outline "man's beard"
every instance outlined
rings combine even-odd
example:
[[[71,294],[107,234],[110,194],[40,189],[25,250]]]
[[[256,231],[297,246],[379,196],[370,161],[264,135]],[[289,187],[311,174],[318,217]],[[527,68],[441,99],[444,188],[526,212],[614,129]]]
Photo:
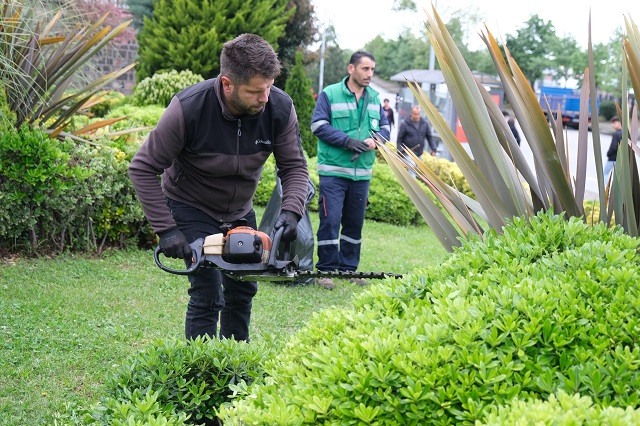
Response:
[[[238,112],[242,115],[251,115],[256,114],[264,108],[264,104],[259,106],[251,105],[247,105],[242,101],[238,95],[238,92],[237,88],[234,88],[230,95],[229,101]]]

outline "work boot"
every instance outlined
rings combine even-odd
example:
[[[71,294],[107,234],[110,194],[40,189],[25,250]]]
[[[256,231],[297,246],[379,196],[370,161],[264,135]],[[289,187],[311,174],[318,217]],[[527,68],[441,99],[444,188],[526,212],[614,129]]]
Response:
[[[316,281],[317,284],[322,287],[329,290],[333,290],[335,288],[335,284],[332,278],[318,278]]]
[[[350,278],[350,280],[349,281],[356,284],[360,286],[365,286],[368,284],[365,278]]]

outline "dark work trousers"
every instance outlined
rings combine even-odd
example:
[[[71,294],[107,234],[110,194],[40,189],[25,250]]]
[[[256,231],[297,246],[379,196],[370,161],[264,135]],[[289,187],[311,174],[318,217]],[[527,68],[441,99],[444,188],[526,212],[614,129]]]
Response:
[[[318,271],[355,271],[359,265],[362,237],[362,230],[367,202],[370,180],[356,181],[339,177],[325,176],[320,176],[319,185],[319,227],[317,232],[318,260],[316,267]]]
[[[202,268],[194,275],[188,276],[191,286],[188,292],[190,297],[186,313],[185,330],[186,338],[191,339],[201,336],[218,337],[217,330],[218,318],[220,322],[220,338],[233,338],[237,340],[249,341],[249,328],[252,303],[252,299],[257,292],[257,282],[239,281],[230,279],[218,270],[207,268]],[[179,229],[184,233],[188,241],[192,242],[199,238],[223,232],[221,228],[223,223],[215,220],[200,210],[186,204],[167,198],[167,203]],[[244,225],[257,229],[255,212],[253,210],[242,220],[231,223],[234,227]]]

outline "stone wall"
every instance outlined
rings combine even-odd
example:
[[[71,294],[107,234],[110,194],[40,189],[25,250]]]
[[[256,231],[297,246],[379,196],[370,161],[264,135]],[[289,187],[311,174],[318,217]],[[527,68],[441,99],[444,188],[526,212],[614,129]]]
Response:
[[[95,70],[96,76],[102,76],[121,69],[136,61],[138,46],[134,41],[129,43],[110,43],[101,49],[94,59],[93,63]],[[135,69],[132,69],[115,80],[109,85],[106,88],[118,91],[127,95],[131,94],[136,82],[136,78]]]

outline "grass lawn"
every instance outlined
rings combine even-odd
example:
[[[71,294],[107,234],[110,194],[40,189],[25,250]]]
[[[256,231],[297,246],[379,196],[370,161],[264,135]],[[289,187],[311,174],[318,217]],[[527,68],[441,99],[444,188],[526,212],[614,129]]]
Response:
[[[185,278],[165,273],[154,265],[151,251],[112,251],[97,259],[67,255],[51,259],[3,259],[0,263],[0,424],[7,426],[53,424],[55,412],[64,412],[66,403],[87,406],[100,399],[102,380],[115,366],[125,361],[155,338],[183,338],[188,282]],[[251,333],[253,342],[272,335],[278,343],[283,343],[317,311],[333,306],[349,307],[352,294],[366,290],[348,282],[341,282],[332,292],[313,285],[289,286],[261,282],[254,304]],[[442,261],[447,255],[427,226],[401,227],[368,221],[365,225],[363,250],[360,270],[404,273]],[[317,229],[317,214],[311,213],[313,225]]]

